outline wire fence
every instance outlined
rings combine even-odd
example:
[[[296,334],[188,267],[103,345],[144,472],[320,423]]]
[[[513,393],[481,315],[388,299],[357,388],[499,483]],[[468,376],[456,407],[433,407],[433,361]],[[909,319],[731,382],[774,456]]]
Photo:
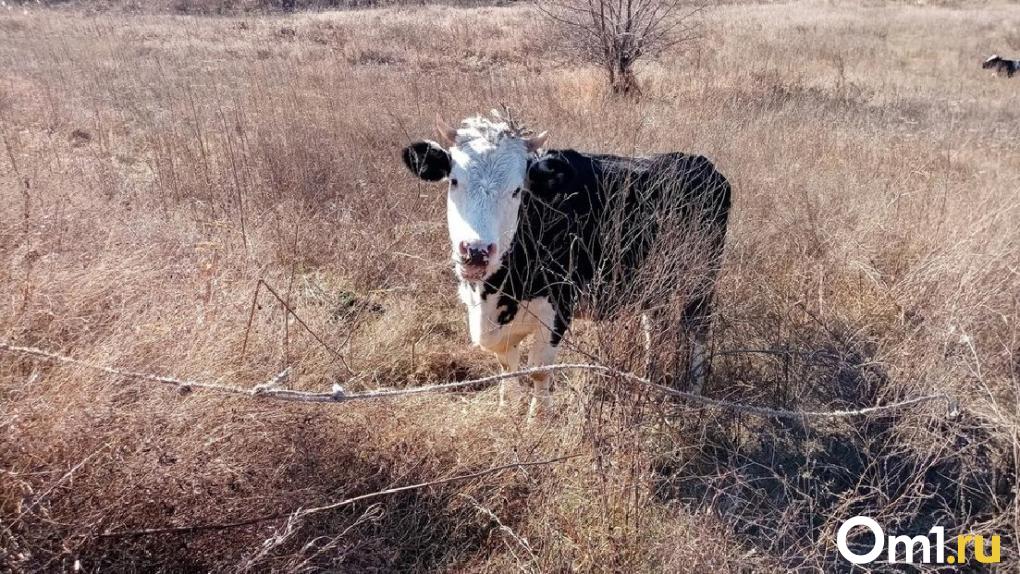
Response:
[[[270,378],[265,383],[246,388],[238,386],[190,380],[179,377],[138,372],[92,363],[34,347],[20,346],[0,340],[0,351],[34,358],[65,365],[73,365],[126,378],[171,386],[184,394],[196,389],[270,400],[322,403],[343,403],[361,400],[386,399],[443,392],[470,387],[488,386],[509,379],[543,373],[562,371],[584,371],[621,380],[632,385],[646,387],[666,396],[703,406],[762,417],[799,420],[812,419],[834,419],[891,413],[908,407],[931,402],[945,402],[946,416],[951,418],[958,415],[958,406],[955,400],[947,394],[937,393],[910,398],[888,404],[852,409],[819,411],[781,409],[717,399],[682,391],[656,383],[646,378],[604,365],[585,363],[568,363],[528,368],[474,379],[399,389],[391,388],[349,392],[336,383],[330,392],[315,392],[280,388],[289,378],[289,367]]]

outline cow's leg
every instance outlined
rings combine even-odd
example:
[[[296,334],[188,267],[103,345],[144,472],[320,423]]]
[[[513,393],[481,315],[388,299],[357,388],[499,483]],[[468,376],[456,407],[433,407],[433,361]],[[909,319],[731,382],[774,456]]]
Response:
[[[569,300],[561,294],[558,306],[553,306],[553,298],[536,301],[530,308],[534,318],[536,327],[533,336],[532,344],[529,353],[528,368],[554,365],[556,360],[561,342],[568,328],[570,320]],[[528,416],[529,421],[549,414],[552,404],[551,394],[553,377],[549,370],[529,375],[532,388],[532,398]]]
[[[710,369],[710,362],[707,356],[707,348],[711,322],[712,291],[711,287],[705,287],[687,302],[684,311],[682,321],[690,347],[689,377],[690,383],[689,392],[696,394],[701,394]]]
[[[499,391],[499,410],[503,411],[506,409],[508,402],[516,402],[519,404],[523,401],[524,389],[522,384],[518,377],[515,377],[501,381]],[[500,351],[495,352],[503,373],[518,371],[520,363],[520,345],[516,344]]]
[[[721,258],[722,246],[721,241],[713,245],[713,264],[696,286],[693,294],[686,303],[682,318],[682,324],[689,343],[689,393],[701,394],[710,371],[711,363],[707,354],[709,337],[711,326],[712,303],[718,271],[718,263]]]
[[[521,351],[520,343],[524,337],[518,333],[514,333],[508,329],[502,332],[498,329],[494,329],[482,338],[482,346],[495,354],[503,373],[513,372],[519,370]],[[520,376],[501,380],[499,390],[499,410],[503,411],[509,404],[514,412],[518,414],[524,409],[529,395],[524,391],[530,381],[522,381]]]
[[[643,312],[640,317],[643,339],[643,344],[645,351],[645,373],[646,377],[650,376],[652,357],[651,353],[653,338],[653,331],[652,320],[648,312]]]
[[[660,313],[653,310],[642,312],[640,317],[643,340],[643,345],[645,353],[645,366],[644,375],[649,381],[657,383],[659,376],[658,364],[653,350],[654,342],[659,333],[659,329]]]
[[[552,386],[552,373],[547,371],[529,374],[532,385],[532,396],[528,416],[529,421],[546,416],[550,412],[552,404],[551,394]],[[554,344],[554,338],[550,330],[543,328],[536,333],[529,354],[528,368],[554,365],[559,350],[557,337]]]

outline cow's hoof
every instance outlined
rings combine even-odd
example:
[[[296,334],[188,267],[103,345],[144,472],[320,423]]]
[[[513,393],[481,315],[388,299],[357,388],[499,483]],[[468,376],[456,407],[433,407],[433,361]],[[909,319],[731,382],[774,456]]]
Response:
[[[504,415],[523,415],[527,407],[530,394],[529,389],[518,381],[512,379],[502,382],[499,391],[499,400],[497,409],[497,413]]]
[[[518,419],[524,418],[529,411],[529,404],[526,396],[520,397],[508,398],[500,402],[497,408],[497,415],[501,417],[508,417]]]
[[[497,407],[497,415],[501,417],[524,418],[529,411],[527,400],[513,401],[508,400]]]
[[[536,396],[531,399],[530,405],[528,410],[527,421],[530,424],[537,422],[542,423],[552,418],[553,413],[551,397],[547,396],[543,397]]]
[[[703,370],[698,370],[696,371],[692,370],[689,374],[688,380],[689,380],[687,391],[691,394],[700,396],[704,394],[704,389],[706,377]]]

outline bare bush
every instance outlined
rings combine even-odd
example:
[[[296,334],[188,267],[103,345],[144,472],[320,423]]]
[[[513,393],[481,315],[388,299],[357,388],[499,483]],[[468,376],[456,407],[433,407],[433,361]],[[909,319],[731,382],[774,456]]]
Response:
[[[694,37],[696,28],[691,18],[701,9],[681,0],[552,0],[538,3],[540,12],[557,27],[566,47],[576,55],[601,67],[605,73],[613,93],[628,94],[640,92],[634,69],[635,64],[643,57],[653,57]]]

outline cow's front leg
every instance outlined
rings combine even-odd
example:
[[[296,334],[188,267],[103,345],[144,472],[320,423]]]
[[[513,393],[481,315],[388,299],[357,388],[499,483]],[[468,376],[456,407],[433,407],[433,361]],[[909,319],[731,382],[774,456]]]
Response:
[[[507,408],[507,403],[514,403],[521,406],[524,401],[524,389],[522,383],[518,377],[508,378],[501,381],[499,389],[499,411],[502,412]],[[503,373],[518,371],[520,362],[520,346],[517,344],[496,352],[497,358]]]
[[[695,297],[688,303],[684,311],[683,321],[690,345],[689,379],[689,392],[699,395],[703,392],[705,383],[711,364],[707,352],[707,345],[710,326],[711,300],[711,292],[707,294]]]
[[[658,362],[655,353],[656,349],[654,344],[660,332],[660,313],[657,311],[646,311],[641,314],[640,318],[643,342],[643,346],[645,353],[645,368],[644,372],[645,378],[654,383],[658,383],[659,374],[658,369]]]
[[[551,412],[552,402],[551,396],[552,384],[552,374],[549,370],[530,374],[532,390],[532,396],[528,416],[529,421],[547,416]],[[559,350],[558,346],[559,340],[553,337],[552,333],[547,329],[542,329],[535,334],[534,339],[529,355],[529,368],[549,366],[555,363]]]

